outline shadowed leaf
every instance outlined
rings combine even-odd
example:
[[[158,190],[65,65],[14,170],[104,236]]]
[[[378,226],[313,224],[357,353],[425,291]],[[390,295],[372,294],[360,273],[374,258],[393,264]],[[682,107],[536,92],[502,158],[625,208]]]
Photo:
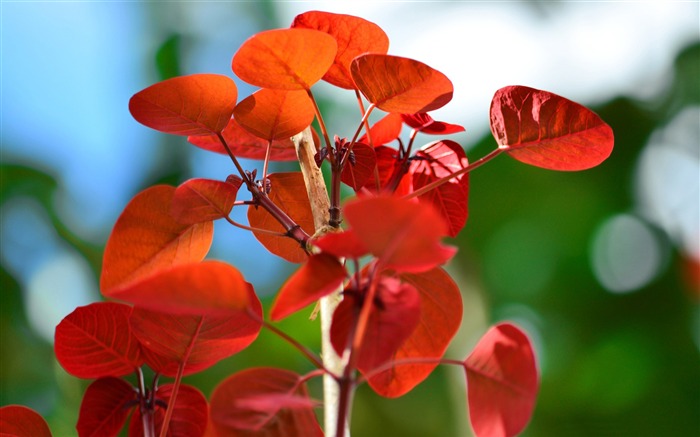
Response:
[[[83,396],[76,428],[80,437],[108,437],[117,436],[124,425],[129,414],[137,404],[138,396],[134,388],[124,380],[113,377],[99,378],[89,385]]]
[[[43,417],[33,410],[27,407],[19,405],[8,405],[0,407],[0,434],[18,437],[51,437],[52,435],[46,422]]]
[[[351,187],[356,191],[360,190],[369,180],[374,178],[374,172],[376,165],[376,155],[373,148],[365,144],[359,143],[355,143],[352,150],[355,159],[346,163],[341,174],[341,181]]]
[[[168,428],[167,437],[201,437],[205,435],[208,419],[208,404],[205,397],[197,388],[182,384],[178,390],[172,415]],[[161,431],[165,414],[166,406],[171,399],[173,384],[166,384],[159,387],[155,397],[157,401],[162,401],[163,405],[157,403],[154,415],[156,435]],[[144,435],[141,415],[139,409],[136,409],[130,422],[129,431],[129,437],[140,437]]]

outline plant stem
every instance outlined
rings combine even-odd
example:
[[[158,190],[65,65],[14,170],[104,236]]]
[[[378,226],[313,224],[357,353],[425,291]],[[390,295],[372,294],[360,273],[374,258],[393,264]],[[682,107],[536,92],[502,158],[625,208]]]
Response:
[[[145,384],[143,372],[141,368],[137,368],[137,373],[139,389],[139,406],[141,415],[144,437],[153,437],[155,434],[154,424],[152,410],[144,404],[148,402],[147,396],[147,392]]]

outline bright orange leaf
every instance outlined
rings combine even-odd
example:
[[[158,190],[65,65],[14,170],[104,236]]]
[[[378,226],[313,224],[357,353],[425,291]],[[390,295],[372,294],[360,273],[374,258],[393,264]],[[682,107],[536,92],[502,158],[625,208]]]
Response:
[[[134,95],[129,102],[129,109],[133,117],[139,122],[149,127],[166,133],[180,135],[205,135],[221,132],[227,124],[236,103],[237,95],[237,89],[232,79],[226,76],[213,74],[197,74],[193,75],[176,77],[155,84]]]
[[[332,84],[345,89],[354,89],[355,85],[350,74],[350,64],[355,57],[365,53],[387,53],[389,45],[389,39],[383,30],[376,24],[356,16],[319,11],[310,11],[296,16],[291,27],[296,28],[304,28],[315,29],[329,34],[336,40],[338,48],[333,65],[322,78]]]
[[[234,109],[234,117],[240,125],[254,135],[266,140],[278,140],[291,137],[302,131],[311,124],[315,116],[313,103],[306,91],[300,90],[287,91],[285,90],[261,89],[240,102]]]
[[[232,63],[232,68],[235,74],[247,83],[264,88],[287,90],[295,90],[310,89],[312,85],[322,78],[334,61],[337,49],[335,39],[326,33],[310,29],[277,29],[258,33],[245,41],[233,58]]]
[[[599,116],[584,106],[552,93],[522,86],[509,86],[496,91],[490,108],[491,130],[500,147],[504,149],[514,158],[522,162],[539,167],[555,170],[568,171],[584,170],[596,166],[602,162],[611,154],[614,143],[613,131]]]
[[[351,73],[357,87],[368,100],[379,108],[387,112],[412,114],[431,111],[442,107],[452,99],[453,91],[453,86],[450,80],[442,73],[418,61],[412,59],[382,54],[367,54],[356,57],[351,66]]]
[[[389,113],[370,127],[369,136],[366,132],[359,140],[359,142],[369,144],[375,147],[381,146],[399,138],[403,125],[401,114],[395,113]]]
[[[162,270],[173,266],[202,260],[208,252],[213,238],[213,227],[212,222],[193,224],[184,224],[179,222],[170,214],[172,201],[175,191],[175,186],[158,185],[149,188],[136,195],[128,204],[116,222],[105,248],[100,284],[102,293],[109,297],[112,290]]]
[[[232,179],[234,182],[198,178],[189,180],[180,185],[175,191],[172,202],[171,213],[180,223],[191,224],[215,220],[228,216],[236,199],[237,192],[243,182],[240,178]]]

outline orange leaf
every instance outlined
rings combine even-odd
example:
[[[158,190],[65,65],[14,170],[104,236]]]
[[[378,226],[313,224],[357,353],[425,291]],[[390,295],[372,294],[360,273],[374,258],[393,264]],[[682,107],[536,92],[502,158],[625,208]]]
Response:
[[[172,200],[175,192],[175,186],[158,185],[149,188],[136,195],[128,204],[116,222],[105,248],[100,284],[102,294],[109,297],[113,289],[143,278],[156,272],[173,266],[202,260],[208,252],[213,238],[213,222],[207,222],[189,225],[178,222],[170,213]]]
[[[213,74],[196,74],[194,75],[176,77],[155,84],[135,94],[129,101],[129,109],[133,117],[139,122],[151,128],[167,133],[179,135],[205,135],[221,132],[230,118],[237,99],[237,89],[233,80],[226,76]]]
[[[358,89],[363,93],[368,100],[379,108],[387,112],[412,114],[431,111],[442,107],[452,99],[453,86],[450,80],[442,73],[418,61],[412,59],[380,54],[366,54],[355,58],[351,66],[351,72]]]
[[[235,183],[200,178],[189,180],[180,185],[175,191],[172,202],[171,213],[181,223],[191,224],[209,221],[227,217],[232,209],[239,188],[242,182],[241,178],[233,179]]]
[[[228,264],[218,261],[201,261],[203,262],[180,265],[159,272],[146,278],[111,292],[110,297],[128,302],[146,309],[176,314],[205,315],[217,315],[238,314],[246,309],[250,302],[248,295],[249,285],[238,270]]]
[[[260,89],[239,103],[234,110],[234,117],[241,126],[254,135],[266,140],[271,140],[288,138],[302,131],[311,124],[315,116],[314,106],[306,91],[300,90],[291,91],[267,89]]]
[[[248,83],[264,88],[287,90],[294,90],[309,89],[315,83],[322,78],[332,64],[337,50],[336,42],[329,34],[310,29],[277,29],[258,33],[245,41],[233,58],[232,63],[232,69],[237,76]]]
[[[509,86],[496,91],[490,108],[491,130],[500,147],[505,150],[514,158],[522,162],[539,167],[555,170],[568,171],[584,170],[596,166],[602,162],[611,154],[614,143],[613,130],[597,114],[579,104],[552,93],[522,86]]]
[[[395,113],[389,113],[371,126],[369,134],[365,133],[358,141],[362,143],[371,144],[374,148],[388,143],[397,139],[401,132],[403,125],[402,117],[401,114]]]
[[[268,175],[272,188],[268,196],[276,204],[309,235],[314,234],[314,221],[303,177],[300,172],[290,172],[288,173],[277,173]],[[305,250],[293,239],[286,237],[272,235],[258,232],[254,232],[255,236],[265,248],[274,254],[290,262],[297,263],[304,262],[307,258]],[[250,206],[248,210],[248,219],[251,226],[257,228],[284,233],[285,230],[279,222],[262,207]]]
[[[339,87],[347,89],[356,89],[350,73],[350,64],[355,57],[365,53],[387,53],[389,45],[389,39],[383,30],[374,23],[355,16],[318,11],[309,11],[295,17],[292,27],[314,29],[327,33],[337,41],[338,50],[333,64],[323,78],[328,82]]]

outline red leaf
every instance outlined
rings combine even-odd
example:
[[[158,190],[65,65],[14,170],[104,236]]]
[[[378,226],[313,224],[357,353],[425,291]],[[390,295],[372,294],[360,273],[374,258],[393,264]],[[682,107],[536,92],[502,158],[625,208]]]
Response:
[[[295,17],[292,27],[315,29],[329,34],[336,40],[338,49],[333,64],[323,77],[323,79],[336,86],[347,89],[356,89],[350,73],[350,64],[355,57],[368,52],[379,53],[388,53],[389,41],[384,31],[377,25],[364,19],[355,16],[318,11],[309,11]]]
[[[207,400],[200,391],[194,387],[180,384],[175,401],[174,409],[168,426],[167,437],[201,437],[205,435],[209,415]],[[136,409],[130,422],[129,431],[129,437],[140,437],[144,435],[140,410]],[[167,405],[170,401],[173,387],[171,383],[159,387],[156,394],[156,399],[162,401]],[[157,405],[154,416],[156,435],[160,435],[165,414],[165,407]]]
[[[282,287],[271,309],[270,318],[274,321],[280,320],[314,302],[337,289],[342,283],[346,276],[346,271],[336,257],[322,253],[309,257],[306,263],[289,278]]]
[[[232,316],[200,316],[167,314],[136,307],[129,320],[132,330],[143,346],[146,362],[156,371],[167,376],[175,376],[181,362],[187,357],[184,374],[192,374],[205,369],[249,346],[257,337],[261,327],[261,323],[243,313]],[[262,307],[251,286],[248,294],[252,311],[262,320]]]
[[[376,147],[386,144],[399,138],[403,126],[401,114],[395,113],[389,113],[370,127],[370,132],[360,137],[359,142],[369,144]]]
[[[252,134],[244,129],[232,118],[224,129],[222,135],[229,146],[234,156],[241,158],[254,159],[261,160],[265,158],[268,141],[262,139]],[[271,161],[296,161],[297,158],[293,143],[289,137],[284,139],[273,140],[271,147],[270,158]],[[223,154],[228,154],[217,135],[208,135],[206,136],[192,136],[188,137],[188,141],[192,144],[203,149]]]
[[[122,428],[129,414],[137,404],[138,395],[134,388],[124,380],[113,377],[99,378],[89,385],[83,396],[76,428],[80,437],[106,437],[117,436]]]
[[[421,159],[413,161],[410,170],[412,174],[413,189],[417,190],[431,183],[449,175],[468,166],[468,162],[463,149],[458,143],[448,140],[443,140],[428,144],[419,150],[415,155]],[[418,197],[421,202],[432,204],[448,225],[448,235],[453,238],[459,233],[466,223],[468,212],[468,175],[464,174],[453,180],[438,187]]]
[[[417,358],[441,358],[460,326],[462,318],[462,301],[459,289],[449,275],[441,267],[419,274],[401,274],[400,278],[402,282],[412,285],[420,294],[421,306],[420,319],[416,327],[395,353],[394,360]],[[375,392],[386,397],[398,397],[410,391],[431,373],[438,364],[412,364],[408,365],[398,365],[369,379],[369,384]]]
[[[452,99],[453,89],[451,81],[443,74],[422,63],[412,59],[382,54],[365,54],[355,58],[351,66],[352,76],[358,88],[369,101],[386,112],[405,113],[411,114],[431,111],[442,107]]]
[[[159,271],[173,266],[202,260],[206,255],[211,245],[213,234],[213,226],[211,222],[189,225],[178,222],[170,213],[172,200],[175,192],[175,186],[157,185],[140,192],[128,204],[116,222],[105,248],[100,284],[103,295],[110,297],[114,290],[139,280]]]
[[[374,171],[376,167],[376,155],[373,148],[365,144],[359,143],[355,143],[352,150],[354,157],[354,161],[348,161],[344,167],[341,176],[341,181],[351,187],[356,191],[360,190],[370,179],[374,179]]]
[[[172,78],[155,84],[135,94],[129,101],[129,109],[133,117],[139,122],[151,128],[167,133],[179,135],[205,135],[221,132],[230,118],[237,99],[237,89],[233,80],[226,76],[213,74],[197,74]]]
[[[183,183],[176,189],[172,200],[171,213],[179,222],[186,224],[192,224],[220,219],[228,216],[235,202],[237,193],[242,183],[242,179],[234,179],[235,182],[226,182],[201,178],[199,179],[191,179]]]
[[[309,235],[314,234],[314,222],[302,172],[290,172],[288,173],[277,173],[267,175],[272,185],[272,189],[268,197],[277,205]],[[272,253],[290,262],[297,263],[304,262],[307,258],[306,253],[296,240],[286,237],[278,236],[257,232],[253,234],[263,246]],[[257,228],[284,233],[285,230],[279,222],[262,207],[250,206],[248,210],[248,219],[251,226]]]
[[[289,138],[304,130],[313,122],[315,115],[313,103],[306,91],[302,90],[287,91],[283,90],[262,89],[257,91],[239,103],[234,110],[234,116],[239,125],[254,135],[266,140],[277,140]]]
[[[417,113],[415,114],[402,114],[401,116],[403,121],[411,127],[425,134],[438,135],[446,135],[462,132],[466,129],[460,125],[451,124],[439,121],[435,121],[428,113]]]
[[[241,273],[231,265],[218,261],[202,261],[204,262],[180,265],[157,273],[138,282],[114,291],[110,297],[129,302],[146,309],[176,314],[234,316],[245,310],[250,303],[248,294],[250,285],[245,281]]]
[[[477,437],[506,437],[518,435],[526,427],[534,409],[539,382],[533,350],[528,338],[520,329],[510,323],[502,323],[491,328],[482,338],[465,362],[465,368],[468,384],[468,399],[471,422]]]
[[[367,372],[390,360],[398,349],[411,334],[418,324],[421,311],[421,302],[419,292],[411,285],[389,277],[381,277],[377,287],[375,299],[367,324],[365,335],[362,340],[357,363],[357,367],[363,372]],[[357,322],[357,317],[362,307],[362,298],[356,293],[350,293],[345,296],[334,313],[331,329],[331,341],[338,355],[342,356],[348,341],[348,334]]]
[[[8,405],[0,407],[0,433],[3,437],[6,435],[16,437],[51,437],[51,432],[46,422],[43,417],[33,410],[27,407],[19,405]]]
[[[287,90],[295,90],[308,89],[324,75],[332,64],[336,55],[337,47],[335,40],[328,34],[310,29],[300,29],[278,29],[261,32],[251,37],[242,45],[234,56],[232,62],[232,69],[237,76],[246,82],[264,88]]]
[[[112,302],[99,302],[77,308],[60,322],[56,328],[54,348],[57,360],[68,373],[81,378],[97,378],[109,376],[122,376],[133,372],[143,363],[140,344],[129,328],[128,318],[133,308],[126,305]]]
[[[324,252],[339,258],[359,258],[369,253],[369,251],[366,247],[363,242],[358,239],[356,234],[351,229],[343,232],[337,232],[325,234],[321,238],[314,240],[313,244]]]
[[[218,437],[322,437],[323,433],[317,422],[313,409],[293,398],[308,398],[305,386],[301,381],[299,375],[286,370],[271,368],[253,368],[236,373],[225,380],[216,387],[211,396],[211,415]]]
[[[359,240],[382,262],[384,267],[406,272],[419,272],[428,270],[449,260],[456,252],[455,248],[443,245],[440,240],[447,232],[447,228],[443,220],[433,208],[400,198],[383,196],[358,199],[348,203],[344,208],[346,219]]]
[[[509,86],[496,91],[490,109],[491,130],[500,147],[519,161],[539,167],[555,170],[571,171],[588,169],[601,163],[611,154],[614,142],[612,129],[593,112],[585,107],[555,94],[522,86]]]

